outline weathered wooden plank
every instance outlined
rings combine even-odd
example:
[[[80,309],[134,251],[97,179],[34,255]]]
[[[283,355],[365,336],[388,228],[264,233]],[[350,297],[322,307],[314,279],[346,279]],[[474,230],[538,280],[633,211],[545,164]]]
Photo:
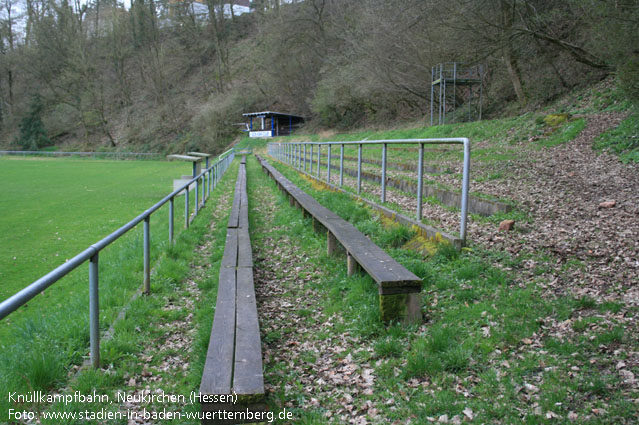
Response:
[[[379,284],[380,293],[388,293],[393,294],[419,292],[421,288],[421,280],[396,261],[352,225],[331,211],[320,204],[313,198],[300,189],[265,161],[259,159],[271,175],[302,207],[306,211],[333,234],[362,268]]]
[[[220,409],[229,412],[265,412],[267,408],[264,398],[264,388],[260,337],[252,269],[253,264],[250,237],[248,229],[248,199],[246,187],[246,171],[243,158],[239,168],[234,195],[233,209],[237,212],[229,222],[220,276],[217,304],[212,333],[200,391],[206,394],[229,394],[232,390],[239,396],[237,404],[221,403],[202,403],[202,412],[217,413]],[[202,424],[231,424],[248,422],[240,419],[223,421],[217,420],[202,420]],[[237,224],[231,228],[234,223],[237,216]]]
[[[239,220],[240,206],[241,200],[236,189],[233,202],[231,211],[229,217],[228,226],[226,227],[233,228],[237,228],[239,224]]]
[[[249,225],[249,207],[248,198],[245,193],[241,198],[241,203],[240,210],[238,227],[248,229]]]
[[[232,385],[232,375],[234,356],[234,350],[236,319],[236,274],[235,269],[227,268],[220,268],[218,291],[214,319],[200,388],[200,392],[204,394],[230,394]]]
[[[212,156],[211,154],[199,152],[187,152],[187,155],[191,156],[207,158]]]
[[[379,285],[378,290],[378,294],[381,295],[407,294],[418,293],[422,290],[421,282],[418,286],[411,282],[406,282],[399,286],[385,286]]]
[[[227,228],[225,247],[221,265],[222,268],[233,268],[233,269],[237,266],[238,256],[238,230],[235,228]]]
[[[238,228],[243,229],[248,229],[249,225],[248,210],[248,206],[244,206],[240,208],[240,213],[239,217]]]
[[[253,262],[251,244],[248,228],[239,228],[238,231],[238,259],[237,263],[238,267],[244,267],[253,268]]]
[[[240,209],[238,227],[248,229],[249,223],[248,216],[249,210],[249,206],[247,188],[247,183],[246,170],[245,166],[242,166],[243,170],[242,175],[240,190]]]
[[[384,287],[393,286],[417,286],[421,285],[421,279],[406,269],[368,238],[360,232],[351,224],[341,219],[332,219],[327,221],[327,226],[346,249],[377,283]]]
[[[260,332],[256,304],[252,269],[246,268],[237,268],[237,300],[235,334],[236,339],[235,346],[235,366],[232,387],[239,397],[251,395],[250,399],[254,400],[264,393]]]
[[[245,175],[244,166],[240,165],[237,177],[235,186],[233,202],[230,214],[228,223],[228,227],[235,228],[239,226],[239,222],[242,193],[242,184],[243,178],[245,181]]]
[[[203,158],[194,156],[186,155],[174,154],[172,155],[167,155],[168,160],[169,159],[173,159],[185,161],[190,162],[201,162]]]

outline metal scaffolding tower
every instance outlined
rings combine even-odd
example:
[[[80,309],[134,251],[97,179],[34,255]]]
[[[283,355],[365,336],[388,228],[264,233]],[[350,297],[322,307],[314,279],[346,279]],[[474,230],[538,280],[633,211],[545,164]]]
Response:
[[[479,89],[474,91],[479,91],[479,102],[478,119],[481,120],[482,110],[483,79],[484,75],[483,65],[468,66],[455,62],[448,62],[439,64],[431,68],[431,101],[430,105],[431,127],[434,123],[434,113],[436,89],[437,86],[438,112],[438,124],[446,124],[446,113],[453,111],[457,106],[458,93],[460,98],[466,97],[468,105],[468,121],[472,120],[472,103],[474,95],[473,86],[479,85]],[[452,86],[452,94],[447,94],[447,88],[449,91]],[[452,101],[452,106],[447,108],[449,101]]]

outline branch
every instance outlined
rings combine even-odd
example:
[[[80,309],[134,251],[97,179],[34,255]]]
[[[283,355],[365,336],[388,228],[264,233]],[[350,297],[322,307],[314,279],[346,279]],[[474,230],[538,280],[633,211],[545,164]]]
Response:
[[[597,69],[600,69],[609,72],[613,71],[614,67],[582,48],[576,45],[536,31],[525,28],[518,28],[513,30],[515,31],[532,36],[539,39],[544,40],[565,50],[571,54],[578,62],[583,63]]]

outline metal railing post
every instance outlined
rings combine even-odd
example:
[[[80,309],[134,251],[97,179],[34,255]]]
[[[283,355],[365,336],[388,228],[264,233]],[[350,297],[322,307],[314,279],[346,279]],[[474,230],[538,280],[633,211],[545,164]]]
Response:
[[[203,207],[206,201],[206,172],[205,170],[203,175],[202,173],[202,205]]]
[[[171,197],[169,205],[169,228],[168,226],[169,232],[169,243],[173,244],[174,238],[174,199],[175,198]]]
[[[462,189],[461,214],[460,233],[460,239],[462,240],[462,244],[465,245],[466,241],[467,220],[468,206],[468,201],[470,165],[470,143],[468,139],[465,139],[463,143],[464,149],[464,159]]]
[[[343,143],[340,147],[340,169],[339,184],[341,188],[343,185],[343,175],[344,155],[344,147]]]
[[[330,144],[328,144],[327,161],[327,183],[331,184],[330,183],[331,169],[331,149],[332,145]]]
[[[195,198],[194,216],[197,216],[199,211],[199,178],[195,180],[195,188],[194,192]]]
[[[361,193],[361,181],[362,161],[362,149],[363,145],[360,143],[358,146],[358,153],[357,174],[357,194]]]
[[[382,164],[381,187],[381,201],[383,204],[386,200],[386,164],[387,148],[387,144],[385,143],[383,144],[382,145]]]
[[[419,149],[418,171],[417,194],[417,220],[421,222],[422,214],[422,204],[423,182],[423,172],[424,150],[424,144],[420,144]]]
[[[205,180],[206,182],[205,175],[206,175],[205,173],[202,177],[202,189],[201,187],[202,192],[201,197],[202,195],[202,207],[204,207],[206,201],[205,192],[206,185]]]
[[[416,217],[421,221],[423,214],[424,157],[425,144],[464,144],[464,172],[462,186],[462,198],[460,228],[460,239],[465,243],[467,233],[469,193],[470,151],[470,141],[466,138],[442,138],[440,139],[412,139],[368,140],[349,142],[344,141],[291,143],[285,145],[296,145],[288,147],[297,150],[287,151],[287,146],[283,146],[285,155],[289,152],[289,163],[302,169],[300,162],[304,162],[303,168],[305,172],[307,168],[306,162],[309,162],[310,175],[313,175],[313,162],[317,160],[315,176],[318,180],[322,180],[321,172],[322,146],[326,145],[328,149],[326,164],[327,169],[326,182],[331,184],[331,173],[332,145],[340,145],[340,172],[339,185],[343,186],[344,162],[346,145],[358,145],[357,162],[357,193],[361,193],[363,173],[362,169],[363,159],[363,144],[369,144],[373,145],[382,144],[381,177],[380,181],[381,191],[380,197],[382,203],[387,201],[386,193],[388,174],[388,144],[408,144],[412,143],[419,144],[419,155],[417,193]],[[310,144],[310,159],[307,159],[307,149],[306,144]],[[314,145],[317,146],[317,158],[315,158]],[[443,69],[437,68],[437,73],[442,73]],[[442,124],[446,117],[442,116]]]
[[[202,187],[203,195],[203,203],[205,203],[207,199],[208,191],[207,177],[208,171],[205,171],[202,178],[203,180],[203,189]]]
[[[188,185],[185,189],[185,229],[188,229],[189,225],[189,192]]]
[[[146,295],[150,294],[150,215],[144,219],[144,291]]]
[[[89,296],[90,330],[90,348],[91,364],[93,368],[99,368],[100,364],[100,354],[99,313],[99,279],[98,275],[99,265],[99,253],[95,253],[90,259],[89,268]]]

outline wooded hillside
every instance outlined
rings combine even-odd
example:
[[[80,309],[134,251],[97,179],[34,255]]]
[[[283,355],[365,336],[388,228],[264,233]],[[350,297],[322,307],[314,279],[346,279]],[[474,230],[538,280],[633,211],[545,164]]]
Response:
[[[195,14],[190,2],[179,3],[151,0],[134,0],[129,11],[116,1],[95,0],[87,4],[65,0],[1,0],[0,45],[0,146],[28,149],[57,145],[95,149],[113,149],[145,151],[198,150],[219,151],[238,134],[242,111],[270,109],[308,115],[315,128],[336,127],[344,129],[373,124],[386,125],[399,121],[429,120],[431,66],[450,61],[484,65],[487,71],[484,83],[484,116],[494,116],[534,107],[574,88],[616,73],[620,88],[630,97],[639,98],[639,4],[634,0],[364,0],[252,1],[252,12],[238,16],[223,13],[223,0],[207,0],[208,16]]]

